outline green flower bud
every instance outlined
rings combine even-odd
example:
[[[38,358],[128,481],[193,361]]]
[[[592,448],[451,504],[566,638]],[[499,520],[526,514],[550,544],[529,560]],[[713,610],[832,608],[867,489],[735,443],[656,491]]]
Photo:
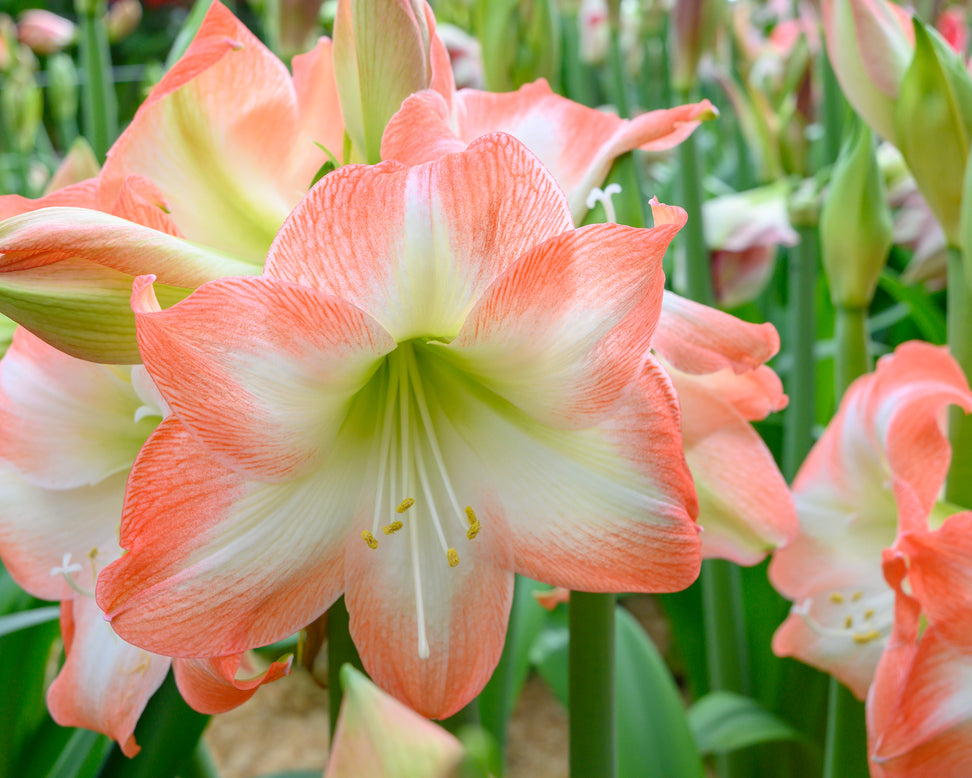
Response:
[[[53,117],[56,122],[62,122],[76,119],[77,115],[79,102],[78,75],[73,59],[65,54],[56,54],[49,58],[47,66],[49,98],[50,106]]]

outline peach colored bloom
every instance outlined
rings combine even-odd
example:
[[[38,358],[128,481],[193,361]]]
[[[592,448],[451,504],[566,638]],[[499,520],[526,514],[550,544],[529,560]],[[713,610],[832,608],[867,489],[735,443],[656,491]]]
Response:
[[[116,538],[128,471],[143,441],[166,413],[166,406],[142,367],[113,367],[93,364],[65,356],[20,328],[0,365],[0,424],[5,432],[0,443],[0,492],[4,508],[0,513],[0,557],[11,576],[34,597],[61,601],[61,626],[67,660],[49,689],[47,700],[52,717],[63,726],[80,726],[102,732],[117,740],[128,757],[138,752],[133,733],[142,709],[166,676],[171,661],[127,644],[112,631],[94,600],[95,580],[99,571],[122,554]],[[175,669],[180,690],[191,705],[204,712],[219,712],[243,703],[262,682],[276,679],[289,670],[289,660],[276,663],[264,673],[254,674],[249,658],[237,655],[211,659],[178,660]]]
[[[17,35],[20,42],[25,44],[36,53],[43,55],[48,55],[57,52],[74,43],[77,35],[77,30],[75,24],[69,20],[49,11],[37,8],[24,11],[19,17],[17,25]]]
[[[682,455],[675,393],[648,350],[663,294],[662,255],[685,218],[682,210],[656,206],[658,227],[642,230],[612,224],[573,229],[567,202],[549,173],[514,139],[498,133],[475,141],[467,151],[410,169],[395,162],[340,168],[317,184],[289,217],[271,249],[264,277],[214,280],[164,312],[156,303],[150,277],[138,280],[132,298],[144,362],[173,412],[147,441],[131,476],[122,525],[122,545],[130,550],[99,578],[98,599],[118,633],[144,648],[176,656],[221,655],[272,642],[310,623],[344,591],[351,618],[350,630],[367,669],[376,682],[426,716],[447,717],[478,693],[496,666],[504,642],[514,571],[557,585],[590,591],[656,591],[682,588],[696,577],[700,560],[694,489]]]
[[[797,540],[775,554],[768,573],[776,589],[795,602],[790,614],[773,638],[774,652],[795,657],[835,675],[861,699],[865,696],[891,631],[893,619],[893,593],[882,574],[882,552],[893,544],[900,527],[899,514],[924,523],[932,512],[949,465],[950,447],[942,429],[943,412],[948,403],[972,410],[972,395],[961,369],[943,348],[911,341],[879,361],[876,371],[855,381],[848,390],[835,417],[807,457],[792,487],[801,525]]]

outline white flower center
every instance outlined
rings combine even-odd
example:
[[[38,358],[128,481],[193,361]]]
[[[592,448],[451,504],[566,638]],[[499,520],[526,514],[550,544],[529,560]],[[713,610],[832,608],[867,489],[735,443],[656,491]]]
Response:
[[[847,591],[835,590],[829,593],[825,601],[807,599],[794,608],[814,632],[828,637],[854,640],[855,644],[864,645],[876,640],[884,640],[890,633],[893,622],[893,592],[888,589],[880,592]]]

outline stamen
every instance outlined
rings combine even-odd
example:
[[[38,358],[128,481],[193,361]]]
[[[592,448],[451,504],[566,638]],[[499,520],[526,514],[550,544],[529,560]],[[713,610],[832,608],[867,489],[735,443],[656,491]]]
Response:
[[[69,586],[75,591],[84,596],[94,598],[95,593],[86,589],[78,584],[74,577],[76,573],[80,573],[83,569],[82,565],[71,562],[71,552],[63,554],[61,566],[50,569],[50,576],[56,576],[61,575]],[[94,556],[97,550],[95,548],[88,556],[92,563],[93,570],[94,568]],[[94,570],[95,580],[98,572]]]
[[[864,620],[870,620],[874,615],[875,611],[873,609],[869,609],[865,611],[864,616],[863,615]]]
[[[846,616],[844,622],[845,629],[851,629],[853,626],[853,618],[850,616]]]
[[[416,600],[416,617],[418,641],[418,653],[421,660],[429,657],[429,648],[426,631],[425,622],[424,605],[420,574],[420,570],[418,553],[417,524],[411,523],[409,535],[412,566]]]
[[[880,639],[882,637],[882,633],[877,630],[871,630],[866,632],[853,634],[853,640],[859,644],[865,644],[874,640]]]
[[[458,553],[455,548],[449,548],[447,551],[447,557],[450,568],[455,568],[459,563],[459,557]]]
[[[382,532],[386,535],[390,535],[402,529],[403,525],[403,522],[396,520],[390,524],[383,527]]]
[[[832,591],[829,596],[830,601],[837,604],[842,604],[845,600],[844,595],[838,591]]]
[[[391,454],[391,433],[392,421],[397,393],[397,384],[392,382],[390,375],[389,377],[388,391],[382,425],[380,449],[379,456],[378,489],[376,495],[372,529],[372,534],[376,533],[379,525],[384,484],[388,461]]]
[[[408,497],[401,502],[396,508],[396,512],[400,514],[404,513],[415,504],[414,498]]]
[[[369,548],[373,549],[373,550],[378,548],[378,542],[373,533],[367,530],[361,532],[361,538],[365,541]]]
[[[474,511],[471,506],[466,506],[465,511],[470,526],[466,533],[468,540],[473,540],[477,536],[481,529],[481,525]]]
[[[612,200],[612,196],[616,194],[620,194],[622,190],[620,185],[616,183],[612,183],[603,189],[594,187],[589,194],[586,201],[586,206],[590,211],[599,201],[604,209],[606,217],[608,223],[616,223],[617,219]]]
[[[857,591],[853,593],[851,598],[853,602],[856,602],[860,600],[863,596],[863,592],[861,591]]]

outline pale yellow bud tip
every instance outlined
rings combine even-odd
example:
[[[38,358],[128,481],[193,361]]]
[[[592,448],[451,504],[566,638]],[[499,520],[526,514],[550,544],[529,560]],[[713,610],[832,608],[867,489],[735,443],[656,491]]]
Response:
[[[448,562],[450,567],[456,567],[459,563],[459,557],[458,553],[455,548],[449,548],[447,552],[447,556]]]
[[[361,534],[362,538],[371,549],[377,549],[378,545],[378,541],[370,531],[365,530]]]

